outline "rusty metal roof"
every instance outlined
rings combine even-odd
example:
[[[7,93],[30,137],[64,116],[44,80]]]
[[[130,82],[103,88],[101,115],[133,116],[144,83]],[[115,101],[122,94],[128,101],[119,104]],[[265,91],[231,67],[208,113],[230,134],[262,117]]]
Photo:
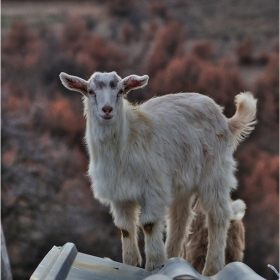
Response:
[[[54,246],[44,258],[30,278],[30,280],[97,280],[101,279],[108,280],[124,280],[128,279],[139,280],[170,280],[174,279],[217,280],[247,280],[251,279],[258,280],[264,279],[243,263],[239,262],[234,262],[227,265],[216,275],[209,277],[203,276],[196,271],[186,260],[179,258],[173,258],[168,260],[160,267],[150,272],[144,269],[124,264],[107,259],[100,258],[78,252],[76,246],[72,243],[67,243],[62,247],[58,247]]]

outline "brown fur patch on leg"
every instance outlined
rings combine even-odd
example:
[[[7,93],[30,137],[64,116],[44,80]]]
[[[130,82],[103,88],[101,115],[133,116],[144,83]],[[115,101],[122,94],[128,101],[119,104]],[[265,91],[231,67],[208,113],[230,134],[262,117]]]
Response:
[[[144,225],[143,228],[146,234],[151,234],[153,230],[154,224],[152,223],[148,223]]]
[[[121,231],[123,238],[128,238],[129,236],[129,232],[127,230],[121,229]]]

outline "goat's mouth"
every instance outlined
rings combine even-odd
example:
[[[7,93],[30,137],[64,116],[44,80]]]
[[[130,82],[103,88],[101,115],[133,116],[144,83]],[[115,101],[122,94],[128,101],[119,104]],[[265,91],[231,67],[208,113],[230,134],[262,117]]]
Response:
[[[113,116],[111,115],[100,115],[101,117],[102,118],[106,120],[108,120],[112,119]]]

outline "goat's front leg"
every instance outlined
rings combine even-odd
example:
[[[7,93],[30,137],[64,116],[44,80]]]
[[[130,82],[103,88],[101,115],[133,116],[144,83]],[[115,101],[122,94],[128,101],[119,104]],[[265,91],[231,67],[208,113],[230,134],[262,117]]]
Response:
[[[111,211],[113,215],[114,219],[115,225],[120,228],[122,237],[122,253],[123,263],[135,266],[142,264],[142,259],[139,250],[138,246],[137,231],[137,225],[139,214],[139,206],[135,203],[137,202],[130,201],[126,202],[115,202],[111,204]]]
[[[145,203],[141,204],[141,208],[140,223],[143,229],[145,237],[145,248],[146,262],[145,269],[150,271],[159,266],[163,264],[166,259],[166,255],[163,240],[164,222],[165,210],[165,206],[164,202],[158,204],[154,201],[150,201],[152,202],[148,204],[146,200]]]

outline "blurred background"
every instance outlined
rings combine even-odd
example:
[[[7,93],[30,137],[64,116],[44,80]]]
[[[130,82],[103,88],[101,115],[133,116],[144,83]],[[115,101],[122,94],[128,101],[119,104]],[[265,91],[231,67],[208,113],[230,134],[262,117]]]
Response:
[[[78,93],[70,92],[63,88],[58,76],[61,71],[87,79],[95,71],[117,71],[120,76],[134,74],[150,76],[149,85],[143,89],[131,92],[128,98],[132,101],[145,101],[153,96],[179,92],[198,92],[209,96],[225,108],[225,116],[230,117],[235,113],[234,98],[240,91],[252,91],[258,100],[258,123],[251,136],[240,145],[235,153],[238,164],[237,176],[239,183],[239,189],[232,194],[233,199],[240,198],[246,202],[248,208],[244,220],[246,231],[246,248],[244,262],[266,279],[276,279],[275,274],[266,267],[268,263],[279,268],[279,126],[279,47],[278,0],[241,1],[237,0],[190,1],[186,0],[137,1],[133,0],[57,1],[23,1],[2,0],[1,23],[2,103],[2,165],[1,216],[14,280],[28,279],[43,258],[54,245],[61,246],[68,242],[74,242],[80,252],[121,261],[121,247],[120,232],[114,225],[108,208],[102,206],[93,197],[86,174],[88,160],[83,139],[85,127],[81,97]],[[138,242],[143,246],[143,235]]]

